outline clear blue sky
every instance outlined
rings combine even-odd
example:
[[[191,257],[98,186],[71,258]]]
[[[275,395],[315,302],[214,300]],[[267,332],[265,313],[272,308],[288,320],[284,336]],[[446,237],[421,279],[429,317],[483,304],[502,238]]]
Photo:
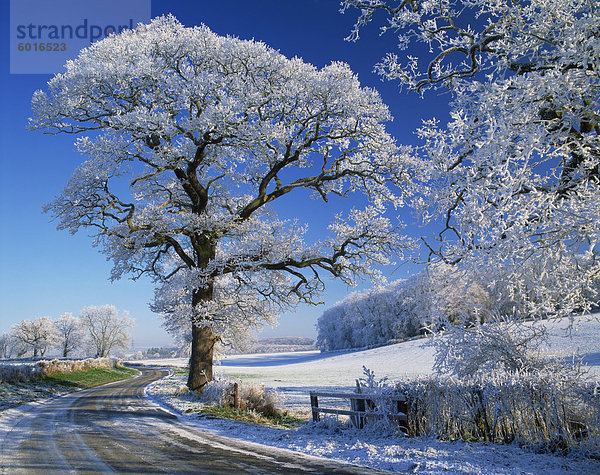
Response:
[[[83,306],[113,304],[120,310],[128,310],[137,323],[133,333],[136,347],[167,344],[171,340],[161,327],[161,319],[150,312],[148,305],[153,295],[151,282],[125,280],[109,283],[110,264],[91,244],[91,239],[82,233],[72,237],[68,232],[56,230],[48,215],[41,214],[42,206],[60,191],[82,158],[73,148],[74,136],[50,136],[26,130],[31,96],[36,89],[44,88],[51,76],[40,74],[9,74],[9,0],[1,0],[0,21],[3,41],[0,52],[1,110],[0,141],[0,333],[9,331],[11,325],[18,321],[46,315],[55,318],[66,311],[77,315]],[[401,143],[414,143],[414,131],[422,119],[434,116],[445,120],[447,97],[429,97],[423,100],[414,95],[400,94],[396,85],[382,82],[372,71],[374,64],[384,52],[394,48],[394,36],[379,37],[376,26],[365,30],[361,42],[349,43],[344,41],[355,19],[355,13],[339,14],[339,0],[223,0],[219,2],[199,0],[152,0],[152,17],[172,12],[184,25],[191,26],[203,23],[219,34],[261,40],[289,57],[297,56],[320,67],[334,60],[346,61],[358,75],[363,85],[377,88],[395,117],[389,129]],[[302,307],[293,314],[283,316],[278,327],[264,329],[262,336],[288,335],[315,336],[315,322],[322,311],[352,290],[333,283],[325,297],[326,305],[314,308]],[[415,269],[405,265],[390,275],[390,279],[405,277]]]

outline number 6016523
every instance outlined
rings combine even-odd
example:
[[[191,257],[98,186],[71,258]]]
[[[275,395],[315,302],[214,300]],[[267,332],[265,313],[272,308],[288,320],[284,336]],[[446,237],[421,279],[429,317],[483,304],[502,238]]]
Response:
[[[30,51],[57,52],[66,51],[66,43],[50,42],[45,42],[41,43],[35,42],[31,43],[27,42],[25,43],[18,43],[17,49],[22,52],[23,51],[29,52]]]

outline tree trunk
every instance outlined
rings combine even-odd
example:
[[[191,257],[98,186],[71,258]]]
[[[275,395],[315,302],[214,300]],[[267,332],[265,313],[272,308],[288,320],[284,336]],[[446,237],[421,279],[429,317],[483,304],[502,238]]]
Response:
[[[214,346],[218,339],[214,332],[210,321],[200,317],[192,319],[192,332],[191,353],[189,365],[189,375],[187,385],[189,389],[196,391],[203,391],[205,385],[213,379],[212,367],[213,365],[213,352]],[[198,259],[198,267],[205,268],[216,255],[216,248],[208,236],[197,236],[196,240],[198,244],[195,248]],[[214,282],[210,281],[207,284],[194,290],[192,296],[192,304],[195,308],[203,302],[212,302],[213,296]]]
[[[192,323],[192,343],[189,374],[187,385],[191,390],[197,390],[202,391],[205,385],[214,378],[212,370],[213,362],[213,351],[217,338],[210,325],[203,326]]]

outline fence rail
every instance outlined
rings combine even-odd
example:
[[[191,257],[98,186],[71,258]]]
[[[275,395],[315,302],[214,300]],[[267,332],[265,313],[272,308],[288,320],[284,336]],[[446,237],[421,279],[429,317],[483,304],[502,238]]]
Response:
[[[387,418],[393,421],[408,435],[409,431],[407,413],[407,401],[406,397],[399,395],[400,396],[385,397],[393,403],[392,412],[385,411],[378,407],[377,401],[381,399],[381,396],[365,393],[323,392],[311,391],[310,396],[312,416],[315,422],[320,421],[320,414],[331,414],[349,416],[351,424],[355,427],[360,428],[372,421],[379,420],[383,418]],[[319,406],[319,398],[332,398],[349,400],[350,404],[350,409],[343,409]]]

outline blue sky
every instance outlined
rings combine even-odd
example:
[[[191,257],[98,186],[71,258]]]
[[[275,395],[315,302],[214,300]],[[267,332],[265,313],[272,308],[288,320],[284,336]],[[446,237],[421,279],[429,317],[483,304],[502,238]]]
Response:
[[[73,148],[73,136],[52,136],[26,130],[31,96],[36,89],[44,88],[51,76],[42,74],[9,74],[9,0],[2,0],[0,18],[3,39],[0,51],[0,122],[0,333],[9,331],[11,325],[18,321],[46,315],[55,318],[66,311],[77,315],[83,306],[113,304],[120,310],[128,310],[137,323],[133,333],[136,347],[165,344],[171,340],[161,327],[161,320],[147,308],[154,295],[150,281],[129,281],[109,282],[110,263],[91,244],[91,240],[83,233],[73,236],[64,231],[57,231],[49,216],[42,214],[42,206],[60,191],[82,158]],[[363,85],[378,89],[395,118],[389,129],[400,143],[415,143],[414,131],[422,119],[435,116],[445,121],[447,96],[420,98],[416,95],[400,94],[396,85],[383,82],[372,71],[374,63],[387,51],[394,48],[394,36],[379,37],[377,27],[366,28],[358,44],[343,41],[355,20],[355,12],[339,14],[339,0],[224,0],[220,2],[191,0],[152,0],[151,16],[172,13],[186,26],[204,23],[219,34],[263,41],[287,56],[297,56],[320,67],[334,60],[346,61],[358,75]],[[314,308],[306,306],[291,314],[283,316],[278,327],[264,330],[262,336],[288,335],[315,336],[315,322],[323,310],[352,290],[333,282],[325,297],[326,305]],[[390,279],[402,278],[413,272],[415,267],[403,266],[390,275]]]

